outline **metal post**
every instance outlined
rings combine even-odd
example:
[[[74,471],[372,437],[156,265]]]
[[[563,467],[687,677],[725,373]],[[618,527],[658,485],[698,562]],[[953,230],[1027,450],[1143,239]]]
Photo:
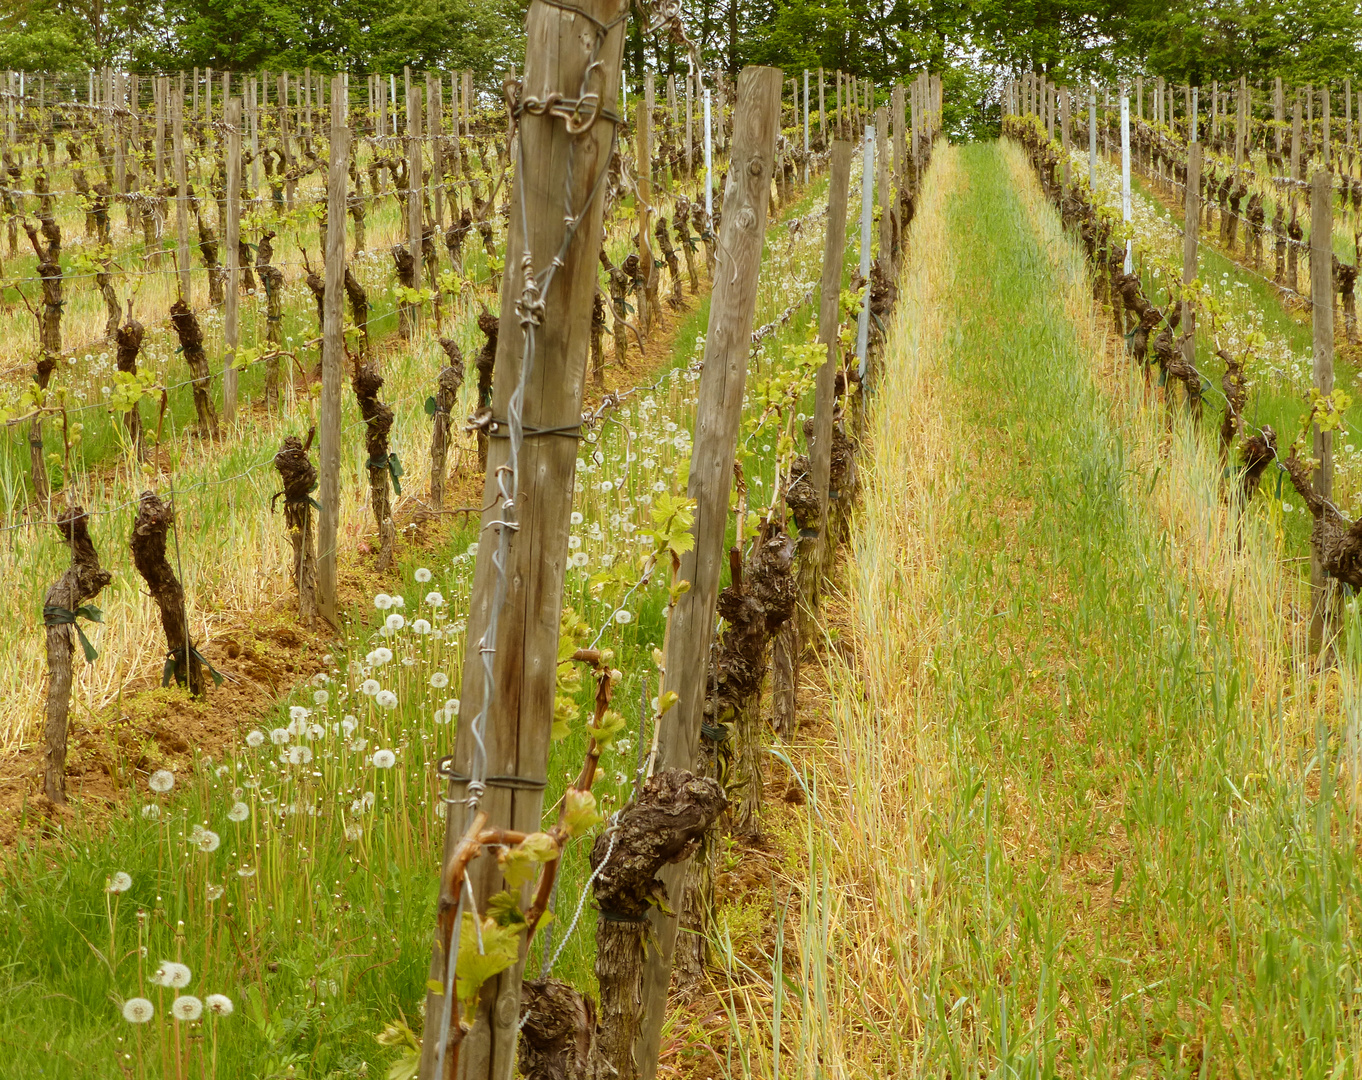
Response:
[[[1096,91],[1094,87],[1090,92],[1089,99],[1089,119],[1088,123],[1089,135],[1089,179],[1090,189],[1095,192],[1096,188],[1097,154],[1097,118]]]
[[[705,175],[705,207],[707,217],[712,220],[713,207],[712,192],[713,181],[712,160],[711,99],[711,91],[707,86],[703,92],[703,156]]]
[[[1129,98],[1126,90],[1123,86],[1120,93],[1120,113],[1122,208],[1122,221],[1128,225],[1132,217],[1131,199],[1130,152],[1130,131]],[[1133,240],[1127,237],[1124,267],[1124,272],[1128,274],[1133,271]]]

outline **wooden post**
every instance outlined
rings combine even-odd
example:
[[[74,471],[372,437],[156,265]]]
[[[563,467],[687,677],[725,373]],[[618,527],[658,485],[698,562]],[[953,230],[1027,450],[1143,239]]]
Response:
[[[715,279],[705,342],[705,359],[700,381],[688,493],[695,501],[694,548],[682,556],[678,578],[692,584],[672,612],[664,662],[663,685],[680,696],[659,732],[656,768],[696,769],[707,671],[720,575],[727,558],[724,546],[735,451],[743,399],[781,100],[782,72],[773,68],[747,67],[739,75],[732,153],[718,247],[725,255],[725,269]],[[677,932],[677,918],[654,911],[650,916],[658,946],[648,954],[642,1007],[643,1027],[638,1059],[642,1080],[651,1080],[656,1071]],[[665,867],[662,872],[671,910],[679,910],[687,861]]]
[[[420,89],[416,86],[408,86],[406,94],[408,149],[407,232],[408,247],[413,259],[412,287],[419,290],[422,284],[423,255],[422,250],[423,221],[422,210],[422,167]],[[413,304],[413,336],[415,333],[415,322],[420,310],[420,304]]]
[[[577,96],[593,55],[592,87],[601,95],[601,114],[587,130],[575,135],[551,112],[523,115],[519,133],[524,168],[514,176],[492,403],[493,415],[507,421],[510,437],[489,439],[485,493],[467,629],[468,642],[453,763],[456,774],[523,777],[514,785],[494,781],[464,809],[449,807],[443,861],[447,865],[475,814],[484,812],[494,826],[532,832],[540,827],[557,670],[557,649],[578,441],[571,434],[580,423],[605,193],[597,181],[609,164],[625,30],[616,0],[581,0],[572,8],[537,0],[529,6],[523,92],[527,100]],[[466,1080],[509,1080],[515,1067],[522,965],[518,963],[483,985],[473,1028],[458,1048],[458,1074]],[[453,998],[443,946],[437,938],[429,975],[446,993],[427,993],[420,1080],[446,1080],[436,1073]],[[495,858],[481,858],[470,866],[467,879],[479,914],[503,883]],[[527,338],[517,310],[531,295],[519,259],[529,251],[542,305],[536,331]],[[523,402],[524,441],[519,450],[518,477],[512,470],[513,402]],[[484,729],[485,755],[476,754],[473,728]],[[480,794],[461,785],[449,797]],[[576,228],[564,251],[569,216]],[[598,48],[596,36],[611,23]]]
[[[1062,173],[1062,184],[1065,191],[1069,189],[1071,182],[1071,173],[1069,149],[1070,133],[1070,99],[1068,87],[1064,87],[1061,91],[1060,109],[1061,119],[1060,125],[1061,135],[1061,144],[1063,152]]]
[[[1275,149],[1277,153],[1281,154],[1283,141],[1282,130],[1284,123],[1284,104],[1283,85],[1281,76],[1276,76],[1274,82],[1274,121]]]
[[[224,237],[227,276],[224,300],[224,333],[226,349],[223,377],[223,422],[229,426],[235,422],[238,396],[239,374],[234,365],[235,351],[238,345],[239,295],[240,284],[239,245],[242,121],[242,99],[224,96],[227,139],[226,203],[227,209]],[[224,83],[230,77],[224,73]]]
[[[1185,188],[1184,239],[1183,250],[1183,285],[1188,285],[1197,278],[1198,260],[1197,251],[1199,231],[1202,147],[1199,141],[1192,141],[1187,148],[1187,176]],[[1187,364],[1195,366],[1195,309],[1190,299],[1182,302],[1181,332],[1186,336],[1183,346],[1183,358]]]
[[[890,170],[890,157],[889,123],[887,111],[883,105],[875,109],[876,138],[877,148],[876,177],[881,215],[879,229],[879,247],[878,260],[881,270],[888,280],[892,281],[894,276],[893,249],[893,208],[889,178]]]
[[[154,147],[154,175],[158,190],[165,181],[164,157],[166,106],[168,79],[164,77],[156,77],[153,84],[153,104],[155,124]]]
[[[250,192],[253,199],[259,191],[259,80],[253,75],[250,81],[249,106],[249,116],[251,161]]]
[[[443,210],[442,203],[444,168],[439,139],[441,124],[439,90],[439,82],[433,74],[427,73],[425,80],[426,106],[426,130],[431,146],[433,181],[430,192],[434,222],[437,231],[436,242],[438,249],[439,235],[443,230]],[[418,139],[418,155],[420,151],[420,144]],[[436,281],[429,284],[434,288]]]
[[[1331,94],[1327,82],[1322,91],[1322,162],[1325,169],[1330,169],[1332,165],[1331,148]]]
[[[188,188],[184,140],[184,105],[183,92],[176,89],[173,100],[172,131],[176,196],[177,266],[180,294],[187,304],[192,305],[190,262]]]
[[[1310,267],[1313,341],[1313,371],[1316,390],[1323,395],[1331,395],[1334,389],[1333,260],[1332,236],[1333,222],[1333,178],[1327,167],[1316,170],[1311,179],[1311,212]],[[1328,583],[1317,551],[1312,543],[1311,556],[1312,609],[1311,632],[1312,643],[1317,649],[1323,645],[1328,628]],[[1332,500],[1333,465],[1332,454],[1333,440],[1331,431],[1323,431],[1317,424],[1313,426],[1313,453],[1319,464],[1313,476],[1315,492],[1324,500]]]
[[[323,303],[322,389],[320,403],[318,564],[317,591],[319,613],[333,628],[340,629],[337,596],[337,548],[340,502],[341,407],[346,368],[342,318],[345,258],[345,230],[351,133],[347,124],[348,110],[342,75],[335,75],[331,83],[332,100],[329,162],[327,178],[327,239],[325,257],[325,290]]]
[[[901,190],[905,185],[905,134],[904,129],[905,115],[905,89],[902,83],[896,83],[892,89],[891,100],[891,109],[893,152],[893,168],[896,189]]]
[[[820,66],[818,70],[818,106],[820,139],[825,148],[827,144],[826,115],[825,102],[825,83],[824,68]]]
[[[653,74],[646,75],[643,104],[635,113],[636,143],[635,161],[637,192],[637,248],[640,260],[639,270],[645,285],[645,295],[638,306],[637,317],[641,335],[646,339],[651,329],[653,310],[647,290],[655,272],[651,243],[651,228],[650,207],[652,199],[651,166],[653,99]]]
[[[832,541],[829,530],[832,494],[829,490],[836,374],[840,363],[838,332],[840,324],[839,306],[843,279],[850,170],[854,147],[849,141],[837,140],[832,147],[829,182],[829,202],[821,273],[818,342],[826,348],[826,358],[816,374],[813,434],[808,445],[811,479],[821,507],[819,533],[813,548],[801,562],[800,577],[801,609],[801,641],[813,640],[813,614],[822,585],[821,574]]]

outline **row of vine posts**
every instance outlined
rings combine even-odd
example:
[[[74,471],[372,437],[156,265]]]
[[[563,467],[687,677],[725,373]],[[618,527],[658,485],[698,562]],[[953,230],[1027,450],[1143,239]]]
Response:
[[[1134,361],[1148,370],[1150,348],[1170,390],[1180,385],[1195,417],[1210,380],[1197,368],[1198,246],[1202,227],[1210,228],[1215,198],[1220,197],[1221,239],[1233,258],[1241,202],[1253,177],[1250,155],[1255,133],[1253,97],[1246,79],[1239,80],[1234,118],[1233,169],[1217,180],[1206,167],[1203,136],[1209,134],[1213,149],[1229,154],[1219,130],[1229,111],[1218,83],[1210,89],[1211,117],[1199,117],[1200,87],[1182,87],[1183,112],[1179,118],[1174,88],[1157,79],[1151,124],[1144,123],[1142,79],[1134,144],[1150,171],[1184,190],[1182,290],[1161,309],[1150,301],[1130,259],[1132,133],[1128,87],[1118,87],[1119,126],[1098,120],[1095,87],[1079,93],[1029,72],[1004,87],[1004,133],[1024,144],[1046,191],[1068,225],[1080,234],[1096,272],[1094,297],[1111,305],[1115,331],[1123,336]],[[1314,88],[1295,92],[1288,156],[1283,158],[1285,91],[1279,77],[1272,88],[1273,120],[1258,123],[1256,132],[1290,204],[1290,221],[1284,225],[1281,202],[1271,229],[1277,253],[1275,283],[1284,298],[1297,298],[1297,252],[1309,253],[1309,289],[1303,298],[1311,312],[1314,397],[1305,422],[1310,434],[1308,453],[1298,438],[1282,448],[1272,427],[1254,428],[1245,421],[1245,358],[1215,348],[1226,369],[1222,382],[1225,412],[1218,439],[1226,468],[1226,498],[1242,509],[1259,487],[1264,472],[1274,464],[1287,475],[1310,511],[1311,644],[1326,658],[1331,654],[1346,590],[1362,589],[1362,522],[1349,521],[1333,502],[1333,434],[1341,419],[1334,394],[1335,309],[1341,299],[1348,341],[1356,335],[1353,292],[1359,264],[1341,263],[1332,246],[1336,195],[1344,208],[1362,185],[1353,175],[1354,135],[1351,82],[1345,83],[1345,145],[1341,151],[1331,138],[1330,88],[1321,89],[1319,137],[1315,137]],[[1094,200],[1098,134],[1106,142],[1117,139],[1122,162],[1123,221],[1104,215]],[[1087,97],[1090,173],[1086,185],[1070,177],[1070,103]],[[1245,208],[1245,244],[1256,273],[1262,253],[1254,243],[1265,229],[1260,197]],[[1298,197],[1304,194],[1311,219],[1308,242],[1297,220]],[[1238,463],[1229,462],[1238,441]],[[1307,182],[1304,175],[1314,159],[1315,167]]]
[[[624,26],[613,0],[588,0],[580,10],[535,0],[528,11],[525,73],[503,85],[512,131],[505,168],[511,178],[499,315],[487,314],[484,414],[485,485],[456,738],[440,769],[448,807],[420,1071],[422,1077],[598,1076],[653,1077],[673,977],[694,982],[704,964],[718,817],[734,801],[734,832],[759,832],[766,733],[760,706],[769,670],[777,734],[793,733],[799,661],[819,640],[818,597],[848,528],[857,487],[855,462],[919,183],[941,128],[942,80],[925,72],[877,108],[873,83],[837,72],[835,123],[826,125],[824,74],[818,71],[819,153],[809,151],[810,77],[803,73],[804,154],[780,138],[784,73],[748,67],[738,77],[727,182],[704,226],[714,278],[689,482],[688,540],[671,548],[669,609],[647,782],[593,843],[600,1009],[559,981],[521,982],[527,942],[545,915],[562,846],[598,821],[590,791],[599,752],[595,742],[548,831],[541,831],[574,474],[592,330],[603,324],[597,286],[607,174],[618,159]],[[349,376],[366,428],[370,495],[384,550],[391,552],[390,488],[401,474],[387,446],[394,412],[378,398],[383,379],[365,360],[367,297],[346,263],[346,216],[364,228],[354,193],[347,77],[276,76],[277,162],[261,149],[270,78],[247,77],[234,97],[230,73],[153,82],[155,190],[175,198],[177,300],[170,315],[191,371],[201,434],[221,438],[199,320],[191,305],[185,116],[211,118],[218,76],[223,122],[200,125],[200,136],[225,142],[219,198],[225,260],[198,221],[212,298],[225,312],[221,429],[238,422],[237,305],[240,279],[253,268],[240,231],[243,188],[257,189],[261,161],[276,201],[291,205],[303,175],[324,171],[323,265],[307,279],[318,304],[320,349],[320,423],[304,437],[289,436],[273,461],[281,479],[301,612],[337,626],[336,571],[343,385]],[[760,270],[772,185],[786,185],[794,164],[830,167],[827,223],[818,305],[819,364],[805,442],[747,548],[742,533],[747,500],[736,458]],[[85,510],[71,504],[56,519],[73,559],[44,601],[49,667],[46,787],[61,801],[73,631],[110,577],[92,546]],[[442,80],[427,78],[426,108],[407,73],[405,157],[388,165],[406,205],[407,240],[392,251],[402,286],[419,291],[433,231],[443,227],[439,186],[423,190],[422,147],[443,115]],[[207,665],[190,636],[184,590],[165,554],[175,508],[146,491],[133,529],[132,556],[163,616],[170,675],[202,694]],[[126,137],[139,101],[137,76],[106,70],[89,76],[89,122],[102,126],[101,181],[90,190],[96,220],[122,198],[132,219],[161,194],[139,195]],[[842,348],[842,285],[853,140],[864,126],[859,336],[854,351]],[[40,368],[60,358],[60,236],[50,212],[30,231],[48,303]],[[369,76],[367,89],[378,137],[399,139],[396,77]],[[1,99],[7,148],[32,118],[24,76],[8,73]],[[640,280],[652,283],[649,168],[637,169]],[[593,671],[600,724],[618,676],[601,650],[577,650],[567,658]],[[110,315],[120,349],[134,365],[144,330],[128,306],[126,320]],[[652,76],[634,126],[638,162],[651,161]],[[471,128],[471,76],[451,75],[455,127]],[[279,279],[271,271],[268,234],[254,262],[277,318]],[[432,451],[436,460],[449,372],[463,360],[447,348],[451,365],[440,376]],[[508,862],[542,863],[537,880],[508,891]],[[726,790],[715,777],[717,756],[731,755],[739,784]],[[724,548],[735,478],[739,489],[737,544]],[[347,343],[342,306],[349,301],[360,334]],[[877,190],[880,258],[869,260]],[[415,299],[401,312],[408,335],[421,315]],[[323,147],[313,110],[331,123]],[[39,80],[38,115],[48,106]]]
[[[668,615],[647,780],[593,843],[591,884],[599,910],[596,957],[599,1007],[557,979],[522,980],[526,949],[551,895],[558,856],[588,808],[598,749],[594,741],[547,834],[541,832],[575,453],[581,406],[600,209],[599,177],[617,121],[623,25],[610,20],[614,0],[594,0],[577,13],[538,0],[529,8],[525,75],[513,108],[519,139],[492,411],[510,434],[489,448],[482,522],[470,613],[457,745],[443,767],[449,806],[420,1068],[422,1079],[477,1078],[617,1076],[627,1080],[655,1075],[680,920],[703,903],[703,876],[686,870],[729,800],[724,788],[703,768],[702,733],[718,734],[713,691],[736,668],[753,722],[771,640],[794,615],[797,600],[796,552],[815,565],[804,580],[815,593],[850,510],[864,365],[843,365],[837,330],[851,144],[834,140],[819,330],[828,352],[818,374],[815,415],[806,433],[811,459],[784,489],[802,520],[792,537],[781,505],[763,519],[744,562],[742,544],[724,550],[762,251],[776,161],[783,73],[773,68],[744,68],[737,81],[730,168],[717,217],[720,261],[712,292],[688,489],[692,506],[688,540],[670,547]],[[864,287],[882,345],[903,212],[940,122],[940,79],[924,76],[913,85],[912,166],[904,149],[905,93],[895,92],[899,205],[890,200],[886,169],[880,170],[885,249]],[[603,718],[617,673],[597,650],[576,650],[565,659],[590,666],[598,686],[595,724]],[[544,865],[534,885],[506,890],[505,860],[533,848]],[[450,991],[467,964],[482,971],[466,1014]],[[587,122],[534,106],[541,101],[582,101],[596,92]],[[755,651],[733,646],[734,633],[755,639]],[[886,147],[887,112],[879,109],[880,146]],[[723,640],[714,642],[716,611],[724,620]],[[726,645],[734,662],[726,673],[721,664]],[[490,963],[493,940],[506,950]],[[719,590],[725,564],[731,583]]]

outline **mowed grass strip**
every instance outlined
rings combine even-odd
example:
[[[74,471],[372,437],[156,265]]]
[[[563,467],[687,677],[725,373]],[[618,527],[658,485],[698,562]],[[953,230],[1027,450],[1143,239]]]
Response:
[[[869,905],[847,903],[848,921],[833,947],[860,976],[846,1071],[861,1074],[1152,1076],[1351,1076],[1362,1043],[1355,997],[1357,961],[1349,944],[1358,911],[1356,820],[1337,783],[1343,724],[1254,662],[1234,596],[1188,574],[1154,496],[1160,467],[1112,408],[1071,300],[1084,268],[1071,243],[1056,264],[1054,236],[1039,234],[1000,147],[981,145],[955,150],[962,175],[951,198],[923,211],[945,215],[937,288],[916,294],[908,283],[871,428],[874,454],[850,585],[862,628],[834,704],[848,818],[829,847],[846,896],[874,895]],[[895,366],[924,364],[951,454],[905,398]],[[940,354],[924,362],[913,319],[940,324]],[[917,475],[901,467],[916,441],[925,452]],[[900,570],[923,566],[916,589]]]

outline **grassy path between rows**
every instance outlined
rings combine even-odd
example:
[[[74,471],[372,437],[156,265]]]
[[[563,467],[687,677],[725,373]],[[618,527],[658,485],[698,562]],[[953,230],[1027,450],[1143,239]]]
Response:
[[[1249,527],[1239,547],[1213,482],[1220,466],[1191,433],[1167,430],[1161,404],[1145,407],[1128,371],[1104,357],[1080,257],[1016,153],[993,144],[942,150],[925,189],[894,331],[872,406],[865,498],[847,585],[855,642],[831,668],[831,730],[806,838],[811,872],[800,913],[801,1019],[785,1042],[802,1075],[1308,1077],[1355,1075],[1362,1047],[1354,934],[1359,912],[1357,826],[1340,764],[1350,744],[1336,705],[1290,660],[1292,592],[1268,536]]]

